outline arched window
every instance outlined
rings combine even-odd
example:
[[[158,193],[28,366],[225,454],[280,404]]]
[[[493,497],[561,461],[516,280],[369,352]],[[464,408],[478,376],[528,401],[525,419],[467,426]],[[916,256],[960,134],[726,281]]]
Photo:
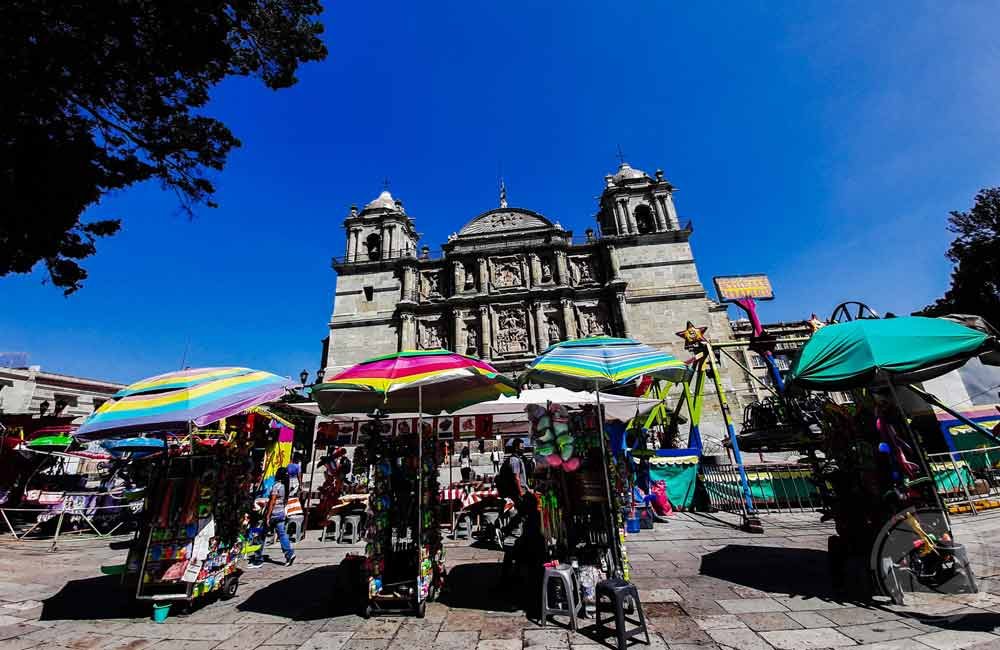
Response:
[[[654,216],[649,206],[645,205],[640,205],[635,209],[634,214],[639,233],[644,234],[655,232],[656,228]]]
[[[372,233],[366,238],[365,245],[367,250],[368,256],[370,260],[377,260],[381,258],[380,241],[380,236],[376,233]]]

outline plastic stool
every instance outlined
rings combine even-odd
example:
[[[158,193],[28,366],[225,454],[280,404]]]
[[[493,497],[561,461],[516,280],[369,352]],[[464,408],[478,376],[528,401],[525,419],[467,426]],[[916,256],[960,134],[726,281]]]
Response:
[[[320,537],[319,542],[325,542],[328,535],[328,532],[332,527],[333,531],[329,536],[336,542],[339,538],[341,527],[340,523],[341,519],[341,515],[335,515],[332,517],[327,519]]]
[[[570,617],[570,624],[573,631],[578,630],[578,615],[583,606],[582,601],[579,596],[580,589],[577,577],[571,566],[565,564],[561,564],[554,568],[546,568],[543,579],[540,626],[545,627],[549,616],[560,615],[566,615]],[[550,604],[549,595],[549,585],[551,579],[558,585],[561,585],[565,601],[566,607],[554,607]]]
[[[596,611],[596,627],[601,630],[605,625],[601,617],[601,611],[613,611],[618,646],[619,650],[625,650],[630,639],[641,634],[645,634],[645,645],[650,645],[650,639],[647,628],[637,589],[634,585],[618,578],[599,582],[596,587],[595,607]],[[625,612],[626,602],[631,600],[638,619],[626,617]],[[607,599],[610,610],[602,607],[602,599]],[[630,629],[625,628],[628,622],[636,626]]]
[[[298,542],[301,534],[302,526],[304,519],[303,515],[296,515],[288,518],[286,522],[286,532],[291,542]]]
[[[358,541],[361,515],[344,515],[342,518],[338,542],[354,544]],[[348,534],[348,528],[350,532]]]
[[[465,539],[469,539],[471,537],[472,527],[471,517],[467,514],[463,514],[458,517],[453,533],[453,539],[459,539],[460,536]]]

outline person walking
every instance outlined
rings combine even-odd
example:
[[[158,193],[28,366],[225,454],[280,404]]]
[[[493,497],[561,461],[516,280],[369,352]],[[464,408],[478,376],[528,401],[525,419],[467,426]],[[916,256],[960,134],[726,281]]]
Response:
[[[459,461],[460,469],[463,482],[469,482],[471,479],[472,470],[470,449],[468,443],[462,450]]]
[[[490,459],[492,463],[495,475],[499,472],[502,460],[502,454],[498,447],[495,443],[490,454]]]
[[[296,556],[286,531],[285,511],[289,490],[289,478],[287,468],[281,467],[276,471],[268,502],[264,510],[263,522],[267,522],[269,528],[274,529],[276,533],[285,557],[285,566],[292,566]],[[260,567],[263,562],[263,543],[260,549],[255,553],[249,564],[254,568]]]
[[[523,455],[523,441],[519,438],[515,438],[512,443],[511,448],[511,454],[508,460],[516,482],[516,488],[518,495],[523,495],[526,490],[528,490],[527,472]]]
[[[289,497],[298,496],[300,490],[302,469],[301,470],[302,454],[297,451],[292,457],[292,462],[287,466],[287,470],[289,479]]]

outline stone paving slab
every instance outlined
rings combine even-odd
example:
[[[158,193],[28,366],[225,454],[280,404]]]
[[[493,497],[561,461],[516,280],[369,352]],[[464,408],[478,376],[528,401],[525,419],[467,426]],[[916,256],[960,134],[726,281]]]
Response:
[[[408,617],[363,619],[350,613],[334,592],[335,567],[347,552],[358,552],[362,547],[322,543],[312,537],[296,545],[299,559],[292,569],[274,563],[244,575],[236,599],[206,603],[185,616],[173,615],[162,625],[110,608],[104,616],[74,620],[63,590],[74,584],[74,597],[94,606],[119,595],[99,573],[99,565],[119,563],[125,553],[104,547],[79,545],[53,553],[17,545],[0,544],[0,650],[62,649],[81,650],[172,650],[304,650],[368,648],[514,650],[520,648],[580,650],[608,647],[591,628],[574,633],[554,624],[541,628],[516,611],[503,611],[490,592],[499,585],[489,579],[466,586],[447,603],[429,603],[425,620]],[[824,545],[831,529],[810,513],[767,517],[764,536],[742,532],[722,515],[705,516],[682,514],[653,530],[628,537],[629,552],[650,628],[651,649],[660,650],[866,648],[877,650],[924,650],[1000,646],[1000,580],[983,573],[979,582],[989,593],[956,596],[908,595],[904,606],[843,604],[830,597]],[[498,552],[448,541],[448,565],[452,569],[460,565],[498,566]],[[1000,516],[970,523],[984,543],[969,548],[1000,547]]]

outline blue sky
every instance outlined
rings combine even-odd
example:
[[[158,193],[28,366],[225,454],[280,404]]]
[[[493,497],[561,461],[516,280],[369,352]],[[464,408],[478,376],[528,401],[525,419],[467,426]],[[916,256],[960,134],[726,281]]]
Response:
[[[703,283],[716,274],[769,273],[779,296],[761,310],[765,319],[794,319],[827,313],[840,301],[859,298],[881,311],[906,313],[935,299],[948,285],[947,211],[967,208],[978,188],[1000,184],[1000,42],[994,37],[1000,9],[996,3],[846,2],[693,3],[665,2],[552,3],[337,3],[324,13],[330,58],[302,69],[298,86],[275,94],[252,80],[230,80],[218,88],[207,112],[224,120],[244,143],[217,179],[219,210],[202,209],[193,221],[180,214],[174,196],[149,183],[110,197],[91,214],[124,217],[123,233],[100,244],[84,290],[66,299],[39,274],[0,279],[0,351],[23,351],[48,370],[127,381],[188,365],[244,364],[290,375],[317,368],[336,281],[328,261],[345,247],[341,222],[352,203],[363,204],[378,194],[385,176],[433,248],[475,215],[496,205],[497,172],[502,166],[511,204],[536,210],[580,233],[591,223],[604,174],[614,171],[619,144],[632,165],[651,172],[660,166],[675,185],[678,211],[696,224],[693,244]]]

